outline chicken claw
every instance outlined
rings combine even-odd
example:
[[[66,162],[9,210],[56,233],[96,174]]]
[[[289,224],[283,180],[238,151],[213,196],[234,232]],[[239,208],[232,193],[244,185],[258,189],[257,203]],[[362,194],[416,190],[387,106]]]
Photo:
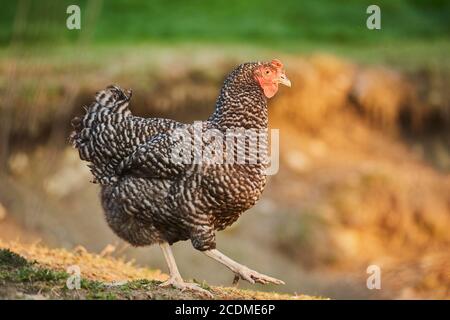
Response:
[[[194,283],[189,283],[185,282],[181,279],[175,277],[171,277],[166,281],[158,285],[161,287],[167,287],[171,286],[180,290],[183,292],[186,290],[190,290],[194,292],[198,293],[209,298],[214,298],[214,295],[210,292],[202,288],[198,284]]]
[[[257,272],[231,259],[216,249],[204,251],[206,255],[221,263],[230,269],[236,276],[232,284],[236,284],[239,277],[243,279],[248,281],[253,284],[256,283],[266,284],[270,283],[277,284],[285,284],[283,281]]]
[[[236,275],[245,280],[253,284],[256,282],[256,283],[267,284],[271,283],[279,285],[280,284],[285,284],[284,281],[265,275],[251,269],[245,266],[241,266],[235,270],[234,271]]]

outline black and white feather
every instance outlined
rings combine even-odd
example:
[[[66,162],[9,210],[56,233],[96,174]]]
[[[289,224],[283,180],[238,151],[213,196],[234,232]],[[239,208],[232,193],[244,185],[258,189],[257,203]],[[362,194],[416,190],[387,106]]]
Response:
[[[80,158],[87,161],[95,182],[101,185],[101,199],[108,224],[117,235],[135,246],[148,245],[165,241],[171,243],[190,239],[197,250],[207,250],[215,248],[215,231],[223,229],[235,222],[241,214],[254,205],[263,191],[266,181],[263,164],[178,164],[171,161],[170,157],[176,142],[172,136],[175,129],[193,130],[193,125],[162,118],[144,118],[133,116],[129,108],[132,91],[125,91],[117,86],[111,86],[96,94],[95,101],[88,107],[85,115],[72,121],[74,129],[70,137],[71,144],[78,149]],[[247,63],[239,66],[227,77],[217,100],[215,110],[209,119],[202,123],[202,130],[214,129],[223,132],[230,128],[267,129],[267,99],[253,77],[253,69],[262,63]]]

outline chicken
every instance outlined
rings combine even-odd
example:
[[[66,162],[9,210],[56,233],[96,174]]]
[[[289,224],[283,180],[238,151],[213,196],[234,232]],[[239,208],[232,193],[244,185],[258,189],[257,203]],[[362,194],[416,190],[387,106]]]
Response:
[[[134,246],[160,245],[169,268],[170,279],[160,285],[195,290],[210,296],[209,292],[192,283],[183,282],[170,247],[173,243],[184,240],[191,240],[193,247],[228,267],[235,275],[236,279],[242,278],[250,282],[283,284],[283,281],[261,274],[232,260],[216,249],[215,232],[226,228],[236,221],[241,214],[253,206],[259,198],[266,183],[266,162],[260,160],[239,162],[235,156],[241,152],[249,157],[250,143],[238,146],[223,144],[211,152],[212,157],[196,161],[196,157],[214,144],[215,139],[201,138],[200,146],[195,143],[196,133],[204,134],[212,132],[226,135],[237,129],[267,131],[268,121],[267,99],[273,97],[277,91],[279,83],[290,86],[281,62],[275,59],[269,62],[242,63],[228,75],[221,89],[213,114],[205,121],[186,124],[164,118],[144,118],[133,116],[129,109],[131,91],[125,91],[117,86],[111,86],[97,93],[95,99],[82,118],[73,118],[72,123],[74,129],[70,137],[71,144],[78,149],[80,158],[88,163],[94,178],[93,182],[101,184],[101,201],[109,227],[120,237]],[[185,148],[189,150],[183,160],[177,159]],[[180,132],[188,136],[192,135],[194,139],[180,139]],[[224,158],[231,153],[231,158]]]

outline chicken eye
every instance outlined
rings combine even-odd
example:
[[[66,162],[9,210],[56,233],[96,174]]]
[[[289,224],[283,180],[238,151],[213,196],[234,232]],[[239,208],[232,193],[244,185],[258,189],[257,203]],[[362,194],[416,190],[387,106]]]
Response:
[[[268,69],[266,69],[264,73],[266,75],[268,75],[272,72]]]

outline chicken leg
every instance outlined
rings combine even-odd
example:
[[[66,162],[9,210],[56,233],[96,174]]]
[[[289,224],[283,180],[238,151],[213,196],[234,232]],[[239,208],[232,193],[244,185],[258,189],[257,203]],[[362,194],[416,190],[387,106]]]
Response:
[[[182,291],[187,290],[191,290],[207,296],[212,299],[213,297],[212,293],[202,288],[198,284],[192,283],[186,283],[182,278],[178,270],[172,251],[170,245],[166,242],[162,242],[164,243],[160,243],[160,246],[164,255],[167,264],[169,269],[170,277],[168,280],[160,284],[161,288],[162,287],[172,286],[181,290]]]
[[[223,264],[236,274],[238,276],[245,280],[246,280],[253,284],[256,282],[258,283],[265,284],[271,283],[278,284],[283,284],[285,283],[281,280],[262,274],[250,269],[247,267],[236,262],[225,255],[216,249],[204,251],[207,256]]]

